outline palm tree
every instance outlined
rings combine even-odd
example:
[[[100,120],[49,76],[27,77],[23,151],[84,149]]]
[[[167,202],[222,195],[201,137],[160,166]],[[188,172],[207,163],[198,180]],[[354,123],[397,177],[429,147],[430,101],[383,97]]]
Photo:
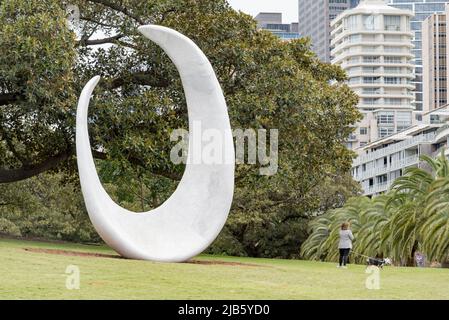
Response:
[[[344,222],[351,222],[354,235],[356,239],[353,250],[356,254],[357,261],[363,261],[357,253],[370,256],[389,256],[397,262],[411,266],[414,264],[414,255],[419,248],[432,261],[449,261],[449,161],[443,153],[435,159],[425,156],[420,158],[430,170],[415,167],[407,169],[404,175],[396,180],[387,194],[371,199],[364,197],[353,198],[348,201],[343,208],[332,210],[310,223],[311,234],[301,249],[304,258],[317,260],[336,261],[338,257],[338,245],[340,225]]]
[[[309,259],[316,260],[337,261],[339,253],[338,249],[339,233],[340,227],[343,222],[350,222],[353,233],[357,237],[358,230],[361,228],[360,219],[360,212],[366,210],[370,205],[371,200],[365,197],[351,198],[343,208],[333,210],[313,221],[310,225],[311,231],[311,235],[304,243],[301,251],[304,258]]]
[[[330,227],[333,215],[331,212],[319,217],[312,221],[309,225],[310,235],[306,241],[302,244],[301,251],[302,255],[305,259],[312,260],[316,260],[320,261],[325,260],[326,253],[322,251],[324,241],[328,238],[330,231],[329,227]]]
[[[389,250],[389,246],[382,246],[382,239],[385,233],[384,231],[389,221],[391,215],[391,211],[387,210],[387,205],[391,197],[387,195],[383,195],[372,199],[370,205],[360,212],[361,218],[361,226],[357,233],[357,239],[355,242],[354,251],[373,257],[379,256],[382,257],[386,255]]]
[[[449,177],[439,178],[431,185],[431,189],[426,199],[426,205],[423,216],[425,221],[419,229],[422,240],[422,247],[427,256],[430,261],[440,261],[445,262],[449,261]]]
[[[421,159],[431,170],[430,172],[423,169],[414,167],[406,170],[404,176],[396,179],[392,186],[390,193],[390,199],[387,206],[391,212],[391,216],[389,221],[386,225],[382,239],[382,244],[384,248],[390,247],[390,254],[394,259],[410,266],[414,265],[414,257],[415,253],[423,242],[422,232],[418,232],[418,228],[423,225],[428,219],[428,215],[424,214],[427,204],[427,198],[436,179],[448,178],[449,172],[449,162],[443,154],[436,159],[426,156],[422,156]]]

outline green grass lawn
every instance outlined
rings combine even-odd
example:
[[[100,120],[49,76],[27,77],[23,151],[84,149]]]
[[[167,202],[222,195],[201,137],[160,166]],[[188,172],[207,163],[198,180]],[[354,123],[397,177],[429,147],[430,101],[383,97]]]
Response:
[[[449,299],[449,269],[421,269],[388,267],[381,271],[381,290],[366,290],[365,281],[369,275],[365,273],[365,267],[351,265],[348,270],[337,269],[335,264],[299,261],[241,258],[206,256],[200,256],[195,260],[244,263],[248,265],[196,264],[169,264],[109,258],[69,256],[25,251],[24,248],[54,249],[93,253],[114,254],[109,248],[71,244],[58,244],[0,239],[0,299]],[[81,275],[80,290],[66,290],[66,269],[68,265],[78,265]]]

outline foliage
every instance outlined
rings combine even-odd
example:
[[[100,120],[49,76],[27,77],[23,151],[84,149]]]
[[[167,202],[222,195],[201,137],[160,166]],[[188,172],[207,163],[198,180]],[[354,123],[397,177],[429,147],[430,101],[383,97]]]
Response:
[[[391,189],[387,194],[371,199],[364,197],[353,198],[341,209],[332,210],[310,223],[311,234],[302,247],[302,253],[304,257],[310,259],[335,261],[337,257],[338,230],[342,222],[351,221],[356,241],[353,248],[355,252],[374,257],[379,256],[390,257],[400,264],[413,265],[414,255],[418,250],[426,255],[429,261],[446,262],[449,258],[449,217],[448,213],[449,179],[449,160],[442,154],[434,160],[427,156],[422,156],[423,168],[413,167],[406,170],[404,175],[396,180]]]
[[[81,196],[76,183],[61,175],[44,174],[28,180],[7,185],[0,185],[0,233],[33,238],[36,237],[50,239],[84,242],[98,242],[99,238],[88,219]]]
[[[361,118],[356,108],[358,98],[344,83],[345,75],[341,68],[320,62],[310,49],[310,43],[306,38],[284,43],[269,32],[257,30],[256,22],[249,16],[232,10],[225,0],[97,0],[45,1],[3,0],[0,7],[0,109],[0,183],[22,180],[50,170],[61,170],[72,176],[74,172],[74,118],[77,96],[86,82],[94,75],[101,74],[102,80],[92,101],[89,121],[93,150],[103,182],[107,184],[113,197],[124,206],[135,211],[148,210],[163,202],[176,187],[185,166],[171,163],[169,156],[172,145],[169,136],[173,129],[187,128],[187,109],[179,75],[174,65],[161,49],[138,34],[137,26],[150,23],[163,25],[177,30],[194,40],[210,59],[225,94],[233,128],[279,129],[279,169],[276,175],[269,177],[259,175],[260,165],[237,167],[235,199],[227,226],[213,250],[246,255],[291,257],[297,255],[297,248],[305,237],[305,221],[325,207],[335,207],[353,193],[354,187],[349,185],[347,191],[335,190],[337,198],[328,197],[322,190],[329,190],[331,184],[346,179],[354,155],[343,144],[353,130],[352,125]],[[66,27],[64,9],[67,4],[79,6],[81,17],[74,33]]]

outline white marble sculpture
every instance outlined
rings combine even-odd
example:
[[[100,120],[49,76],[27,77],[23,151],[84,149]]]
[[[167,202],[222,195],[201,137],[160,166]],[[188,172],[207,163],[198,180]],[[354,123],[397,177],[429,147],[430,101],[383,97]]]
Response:
[[[190,138],[201,131],[212,129],[218,130],[224,138],[224,153],[229,161],[222,164],[188,163],[181,181],[172,196],[159,207],[149,212],[137,214],[129,211],[116,204],[105,191],[97,174],[90,146],[87,121],[89,101],[93,91],[100,79],[98,76],[89,81],[80,97],[77,113],[76,137],[77,159],[81,184],[86,206],[91,220],[98,233],[107,244],[123,256],[129,258],[165,262],[183,262],[201,253],[214,241],[226,222],[232,202],[234,187],[234,151],[232,134],[225,100],[219,83],[212,67],[204,53],[187,37],[169,28],[153,25],[141,26],[139,30],[144,36],[158,44],[168,55],[176,66],[182,79],[188,107]],[[190,142],[189,153],[196,152]],[[193,123],[201,123],[200,128]]]

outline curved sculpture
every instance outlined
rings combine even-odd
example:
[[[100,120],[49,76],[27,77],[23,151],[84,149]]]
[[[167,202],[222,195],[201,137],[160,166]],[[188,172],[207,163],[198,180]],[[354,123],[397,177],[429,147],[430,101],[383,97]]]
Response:
[[[139,27],[142,34],[162,47],[177,67],[181,77],[187,99],[190,132],[189,159],[193,155],[201,159],[200,148],[192,148],[192,137],[200,135],[206,130],[212,129],[223,137],[223,154],[233,160],[221,164],[187,163],[184,174],[176,190],[168,200],[156,209],[145,213],[137,214],[129,211],[116,204],[105,191],[97,174],[90,147],[87,118],[89,101],[93,91],[100,79],[98,76],[89,81],[82,93],[78,105],[76,125],[76,139],[77,159],[82,191],[90,218],[98,233],[107,244],[123,256],[129,258],[165,262],[180,262],[185,261],[199,254],[207,248],[218,235],[226,221],[232,201],[234,188],[234,153],[233,140],[226,103],[219,83],[212,67],[206,56],[190,39],[171,29],[153,25]]]

